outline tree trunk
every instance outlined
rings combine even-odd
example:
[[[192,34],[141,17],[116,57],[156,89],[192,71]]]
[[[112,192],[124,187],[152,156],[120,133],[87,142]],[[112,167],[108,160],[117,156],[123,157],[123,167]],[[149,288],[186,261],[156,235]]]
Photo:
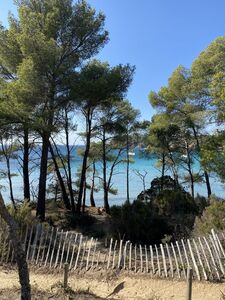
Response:
[[[127,177],[126,179],[127,183],[126,181],[127,187],[127,200],[128,204],[130,202],[129,187],[129,167],[130,163],[129,156],[129,141],[128,130],[127,128],[126,145],[127,161],[126,176],[127,174],[126,178]]]
[[[92,164],[93,165],[92,180],[90,195],[90,203],[92,207],[95,207],[96,205],[95,206],[94,195],[95,179],[96,168],[95,163],[95,159]]]
[[[21,300],[30,300],[31,298],[31,290],[29,278],[29,272],[25,254],[21,243],[17,234],[18,228],[16,223],[12,217],[9,213],[5,206],[1,193],[0,194],[0,214],[4,221],[7,223],[9,231],[9,236],[12,243],[13,248],[18,269],[20,285],[21,285]]]
[[[30,201],[30,188],[29,171],[29,133],[27,128],[24,128],[24,133],[23,140],[24,138],[23,149],[24,147],[23,152],[23,181],[24,199],[26,199],[28,201]]]
[[[187,142],[186,145],[186,150],[187,160],[188,172],[190,176],[191,186],[191,194],[194,199],[194,179],[191,166],[191,159],[189,150],[189,146]]]
[[[86,198],[86,177],[85,175],[84,187],[83,196],[82,211],[83,215],[85,212]]]
[[[13,187],[11,175],[10,162],[9,158],[7,157],[6,157],[7,173],[9,184],[10,192],[10,196],[14,209],[16,209],[15,199],[14,198],[13,191]]]
[[[49,148],[52,158],[53,162],[54,162],[56,174],[60,185],[60,188],[62,192],[62,196],[64,204],[66,209],[70,210],[71,208],[70,202],[68,197],[64,183],[60,172],[59,169],[56,158],[55,157],[54,151],[50,142],[49,143]]]
[[[69,124],[67,110],[65,110],[65,127],[66,143],[67,155],[67,159],[68,177],[68,183],[67,181],[70,196],[71,204],[71,206],[73,214],[75,213],[75,203],[73,191],[72,182],[71,162],[71,151],[69,143]]]
[[[90,148],[91,134],[91,129],[92,117],[90,109],[89,109],[87,113],[86,130],[86,144],[85,153],[84,153],[82,166],[81,175],[80,181],[78,198],[77,205],[77,213],[80,213],[82,201],[83,195],[84,186],[86,174],[87,165],[87,161],[89,153]]]
[[[211,186],[210,184],[208,172],[205,169],[204,171],[204,175],[206,183],[207,193],[208,195],[208,199],[210,197],[212,193],[211,190]],[[202,152],[201,151],[201,149],[197,133],[195,128],[194,126],[192,127],[195,139],[196,140],[198,153]]]
[[[36,216],[41,220],[39,221],[44,221],[45,217],[45,210],[46,190],[47,170],[48,157],[49,139],[49,135],[48,133],[44,133],[42,136],[42,148],[41,159],[40,168],[39,185],[38,196],[37,205],[37,209]]]
[[[103,153],[102,151],[103,167],[103,180],[104,198],[104,206],[106,213],[110,213],[110,209],[108,199],[108,193],[107,176],[107,171],[106,154],[106,134],[104,126],[103,127],[103,132],[102,145]]]

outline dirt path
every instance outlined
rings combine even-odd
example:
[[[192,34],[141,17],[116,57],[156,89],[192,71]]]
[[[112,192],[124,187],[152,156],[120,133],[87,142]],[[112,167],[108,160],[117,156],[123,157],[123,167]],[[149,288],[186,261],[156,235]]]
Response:
[[[118,276],[118,274],[109,274],[105,276],[99,272],[95,275],[75,274],[71,274],[69,278],[69,286],[75,291],[88,291],[104,299],[110,294],[113,294],[106,299],[116,299],[127,300],[131,299],[140,300],[180,300],[185,299],[186,286],[185,282],[168,280],[152,279],[148,276],[129,276],[126,274]],[[61,299],[44,295],[40,292],[44,292],[54,295],[58,286],[60,281],[62,282],[62,272],[57,274],[47,274],[40,271],[31,271],[30,277],[31,279],[32,288],[40,293],[37,299]],[[8,270],[4,268],[0,268],[0,299],[19,299],[18,292],[19,285],[16,270]],[[204,283],[194,282],[193,285],[193,300],[216,300],[223,299],[221,296],[221,292],[225,292],[225,283],[216,284],[205,282]],[[16,291],[14,297],[10,298],[6,296],[6,290]],[[95,297],[73,298],[68,297],[64,299],[100,299]],[[112,292],[116,289],[115,293]]]

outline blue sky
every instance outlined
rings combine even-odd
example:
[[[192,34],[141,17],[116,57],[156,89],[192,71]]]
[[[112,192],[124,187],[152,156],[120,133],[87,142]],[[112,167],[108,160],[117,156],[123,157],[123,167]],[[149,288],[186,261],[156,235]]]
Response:
[[[148,101],[148,95],[150,90],[158,90],[161,86],[166,84],[169,76],[176,67],[181,64],[189,68],[192,62],[204,48],[217,37],[225,34],[225,0],[138,0],[89,0],[89,3],[97,9],[103,11],[106,16],[106,28],[110,34],[110,41],[101,52],[98,56],[101,60],[108,61],[112,65],[129,63],[136,66],[136,73],[132,84],[129,90],[127,97],[135,107],[141,110],[142,117],[149,120],[154,112]],[[7,15],[9,10],[15,12],[13,5],[13,0],[0,0],[0,20],[7,26]]]

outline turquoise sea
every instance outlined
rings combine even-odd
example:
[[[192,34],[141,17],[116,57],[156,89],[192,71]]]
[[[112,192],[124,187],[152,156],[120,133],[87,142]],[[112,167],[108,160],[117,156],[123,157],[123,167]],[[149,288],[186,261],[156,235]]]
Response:
[[[138,194],[143,190],[143,184],[141,179],[135,174],[135,170],[139,170],[141,173],[148,172],[145,179],[146,185],[146,189],[150,187],[150,182],[156,177],[160,177],[160,171],[156,166],[156,158],[152,157],[147,157],[138,149],[134,150],[135,155],[132,155],[133,163],[130,164],[130,198],[135,199]],[[110,195],[110,204],[122,204],[126,199],[126,164],[121,164],[116,167],[112,182],[113,182],[113,188],[118,189],[117,195]],[[22,184],[21,169],[17,160],[11,160],[11,169],[12,173],[16,173],[18,175],[12,177],[14,195],[16,199],[22,199],[23,191]],[[31,179],[32,191],[34,198],[37,192],[37,186],[39,175],[38,167],[34,166],[39,164],[39,155],[37,153],[32,155],[36,163],[30,162],[31,173],[30,177]],[[215,176],[211,176],[210,179],[213,194],[217,196],[225,198],[225,184],[222,184]],[[81,159],[77,154],[78,146],[73,149],[72,171],[75,179],[77,170],[81,164]],[[9,192],[7,180],[0,179],[0,185],[3,186],[2,193],[6,201],[9,201]],[[195,190],[196,194],[206,195],[206,188],[204,183],[200,184],[195,184]],[[103,192],[99,191],[95,196],[96,203],[99,207],[103,205]],[[5,169],[5,163],[0,161],[0,171]],[[65,151],[64,146],[59,146],[62,153]],[[47,184],[53,182],[53,179],[49,177]],[[87,206],[89,203],[89,192],[87,192]],[[185,188],[188,192],[191,188],[186,184]],[[194,168],[198,170],[198,164],[196,161]],[[181,169],[179,174],[184,174],[185,171]],[[97,168],[100,170],[100,162]],[[169,172],[166,173],[170,176]],[[101,175],[99,170],[99,176]]]

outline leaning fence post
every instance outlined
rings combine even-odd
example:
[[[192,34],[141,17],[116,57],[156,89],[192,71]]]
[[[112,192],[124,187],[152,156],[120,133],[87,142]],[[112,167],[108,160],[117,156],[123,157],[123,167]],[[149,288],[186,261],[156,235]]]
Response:
[[[188,268],[187,277],[187,289],[186,300],[191,300],[192,298],[192,282],[193,270],[190,268]]]
[[[63,286],[65,290],[68,286],[68,277],[69,265],[70,264],[66,263],[64,265],[64,281]]]

